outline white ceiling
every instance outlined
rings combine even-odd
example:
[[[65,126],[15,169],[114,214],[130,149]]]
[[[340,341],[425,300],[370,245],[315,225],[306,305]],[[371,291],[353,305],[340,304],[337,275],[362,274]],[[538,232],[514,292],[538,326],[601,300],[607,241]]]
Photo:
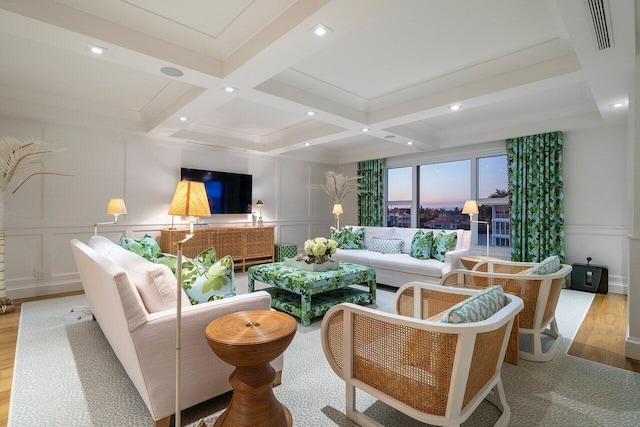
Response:
[[[633,80],[635,49],[634,1],[604,0],[613,46],[599,51],[596,46],[586,0],[193,0],[178,2],[173,0],[0,0],[0,115],[146,134],[159,138],[269,153],[307,156],[338,163],[423,152],[490,141],[539,132],[570,129],[626,121],[628,109],[613,110],[610,104],[627,100]],[[109,49],[100,58],[86,50],[88,42]],[[161,67],[174,67],[185,73],[179,78],[161,74]],[[319,39],[311,30],[320,23],[333,30]],[[231,94],[221,90],[226,84],[239,89]],[[455,113],[448,108],[454,103],[463,107]],[[190,117],[182,123],[179,116]]]

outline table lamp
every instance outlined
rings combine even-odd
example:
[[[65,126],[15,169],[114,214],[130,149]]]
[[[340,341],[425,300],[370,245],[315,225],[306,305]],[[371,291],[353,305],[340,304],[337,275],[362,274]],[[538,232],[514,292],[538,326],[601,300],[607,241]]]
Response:
[[[477,220],[473,220],[473,214],[479,214],[479,209],[476,200],[467,200],[464,205],[462,212],[464,214],[469,214],[470,222],[475,223],[482,224],[486,224],[486,231],[487,229],[486,238],[486,256],[489,257],[489,241],[490,237],[489,232],[489,222],[481,221]]]
[[[335,203],[337,204],[334,204],[332,213],[335,214],[336,218],[336,229],[339,230],[340,230],[339,215],[342,214],[343,214],[343,209],[341,204],[339,203]]]
[[[122,199],[117,199],[113,198],[109,201],[106,213],[114,215],[114,221],[110,222],[98,222],[94,224],[94,235],[97,235],[97,229],[99,225],[118,224],[118,216],[122,214],[126,214],[127,212],[124,200]]]
[[[176,379],[175,426],[179,427],[181,423],[180,386],[181,381],[180,377],[181,367],[180,359],[181,345],[181,309],[182,305],[181,301],[182,297],[182,247],[184,243],[193,237],[193,224],[197,217],[207,216],[211,215],[205,188],[204,183],[200,182],[186,181],[180,181],[175,191],[169,210],[169,215],[185,216],[190,224],[189,234],[186,235],[184,239],[176,243],[177,249],[176,276],[177,280],[176,305]]]
[[[263,204],[262,200],[258,200],[256,204],[256,205],[258,208],[259,215],[257,223],[258,227],[262,227],[263,225],[262,210]]]

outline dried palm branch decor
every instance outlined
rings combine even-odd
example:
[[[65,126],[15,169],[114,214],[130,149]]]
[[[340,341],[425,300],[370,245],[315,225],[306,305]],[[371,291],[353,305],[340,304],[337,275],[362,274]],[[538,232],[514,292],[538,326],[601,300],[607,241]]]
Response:
[[[358,181],[359,176],[352,177],[348,177],[343,174],[332,171],[325,171],[325,177],[326,181],[325,184],[312,184],[311,187],[314,188],[321,189],[330,197],[333,202],[333,212],[336,216],[336,228],[339,228],[339,214],[343,213],[342,202],[347,195],[354,194],[358,194],[360,190],[360,185]]]
[[[22,141],[12,137],[0,137],[0,167],[1,171],[0,180],[0,314],[14,311],[15,307],[6,296],[5,267],[5,241],[4,220],[6,203],[5,196],[13,194],[19,190],[27,180],[36,175],[52,175],[71,176],[67,174],[47,171],[43,169],[43,161],[45,156],[55,151],[55,142],[48,140],[35,140],[29,139]]]

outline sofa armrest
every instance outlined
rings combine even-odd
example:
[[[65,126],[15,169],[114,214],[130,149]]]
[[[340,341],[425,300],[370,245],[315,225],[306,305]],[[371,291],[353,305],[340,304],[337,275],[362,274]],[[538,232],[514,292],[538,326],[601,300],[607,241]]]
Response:
[[[266,291],[250,293],[182,308],[181,325],[181,353],[182,377],[184,385],[181,398],[183,409],[230,390],[230,386],[227,379],[234,368],[218,358],[209,346],[205,334],[205,330],[208,324],[215,319],[230,313],[247,310],[271,310],[271,297]],[[142,370],[144,382],[136,385],[143,399],[147,393],[154,404],[154,419],[160,419],[173,413],[175,393],[170,388],[175,382],[176,332],[176,311],[173,309],[149,314],[147,322],[130,332],[137,352],[126,356],[135,359]],[[281,371],[284,357],[280,356],[271,364],[276,371]]]
[[[461,261],[461,257],[469,254],[469,250],[465,249],[457,249],[459,250],[450,251],[445,253],[445,261],[442,273],[442,276],[446,275],[449,272],[456,269],[465,269]]]

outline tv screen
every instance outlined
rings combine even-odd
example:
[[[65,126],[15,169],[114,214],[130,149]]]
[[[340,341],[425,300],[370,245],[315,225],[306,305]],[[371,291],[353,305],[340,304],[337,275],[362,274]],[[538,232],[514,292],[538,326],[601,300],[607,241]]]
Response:
[[[252,209],[252,176],[247,174],[243,174],[185,168],[181,168],[181,180],[196,181],[203,182],[205,186],[210,208],[212,214],[244,214],[251,213]]]

